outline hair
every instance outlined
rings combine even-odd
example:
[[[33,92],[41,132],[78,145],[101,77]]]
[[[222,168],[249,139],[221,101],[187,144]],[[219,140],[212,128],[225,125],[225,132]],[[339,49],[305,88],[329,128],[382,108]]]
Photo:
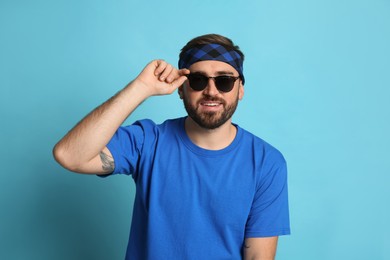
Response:
[[[218,44],[223,46],[227,49],[233,50],[238,53],[241,57],[243,62],[244,60],[244,56],[243,52],[239,49],[239,46],[235,45],[232,40],[228,38],[221,35],[215,34],[207,34],[205,35],[199,36],[189,41],[181,50],[179,57],[179,59],[182,59],[186,51],[194,47],[194,46],[208,44]]]

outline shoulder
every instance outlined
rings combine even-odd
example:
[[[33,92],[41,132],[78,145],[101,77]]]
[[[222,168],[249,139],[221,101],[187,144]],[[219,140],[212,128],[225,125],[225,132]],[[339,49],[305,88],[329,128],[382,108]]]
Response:
[[[242,142],[244,142],[252,146],[253,151],[261,154],[269,159],[271,159],[279,161],[285,161],[284,157],[281,151],[277,148],[268,142],[256,135],[238,126],[237,126],[240,130],[242,133]]]
[[[174,129],[178,129],[184,127],[184,119],[186,118],[175,118],[173,119],[168,119],[163,122],[164,123],[158,124],[157,123],[156,127],[163,131],[169,129],[169,130]]]
[[[122,126],[121,128],[126,131],[132,130],[132,128],[139,128],[147,132],[150,131],[157,131],[162,130],[179,127],[181,123],[183,120],[183,118],[177,118],[173,119],[168,119],[161,123],[157,123],[150,119],[141,119],[136,121],[130,125]]]
[[[253,163],[256,170],[255,170],[258,180],[271,176],[275,174],[282,175],[286,175],[287,164],[284,156],[280,150],[263,139],[246,130],[242,128],[240,130],[242,133],[241,142],[244,147],[246,151],[245,153],[247,158],[250,157],[250,159]]]

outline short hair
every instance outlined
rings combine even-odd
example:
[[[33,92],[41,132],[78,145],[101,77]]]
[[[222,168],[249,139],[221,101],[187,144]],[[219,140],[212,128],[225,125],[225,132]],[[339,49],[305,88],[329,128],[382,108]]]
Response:
[[[221,45],[227,49],[229,50],[233,50],[238,53],[241,57],[242,61],[244,61],[244,56],[243,52],[239,49],[239,46],[235,45],[232,40],[224,36],[217,34],[207,34],[205,35],[199,36],[189,41],[181,50],[179,57],[179,59],[183,59],[184,57],[185,52],[193,47],[198,45],[211,44],[217,44]]]

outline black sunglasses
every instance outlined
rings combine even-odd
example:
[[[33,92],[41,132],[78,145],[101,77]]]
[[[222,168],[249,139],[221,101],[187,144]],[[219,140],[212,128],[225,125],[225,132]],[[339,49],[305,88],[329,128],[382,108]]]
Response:
[[[235,81],[241,77],[237,77],[224,75],[212,77],[209,77],[199,73],[194,73],[192,74],[187,75],[188,81],[189,79],[189,84],[192,89],[196,91],[201,91],[205,89],[208,84],[209,80],[209,79],[213,79],[215,83],[216,88],[220,91],[223,92],[228,92],[232,90],[234,86]]]

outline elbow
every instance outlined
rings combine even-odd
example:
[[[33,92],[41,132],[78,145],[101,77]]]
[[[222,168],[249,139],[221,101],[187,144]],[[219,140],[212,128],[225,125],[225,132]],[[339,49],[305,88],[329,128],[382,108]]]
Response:
[[[63,146],[59,143],[57,143],[54,147],[52,151],[53,156],[57,163],[61,165],[64,168],[71,171],[76,172],[77,172],[77,167],[71,159],[69,152],[66,151]]]

